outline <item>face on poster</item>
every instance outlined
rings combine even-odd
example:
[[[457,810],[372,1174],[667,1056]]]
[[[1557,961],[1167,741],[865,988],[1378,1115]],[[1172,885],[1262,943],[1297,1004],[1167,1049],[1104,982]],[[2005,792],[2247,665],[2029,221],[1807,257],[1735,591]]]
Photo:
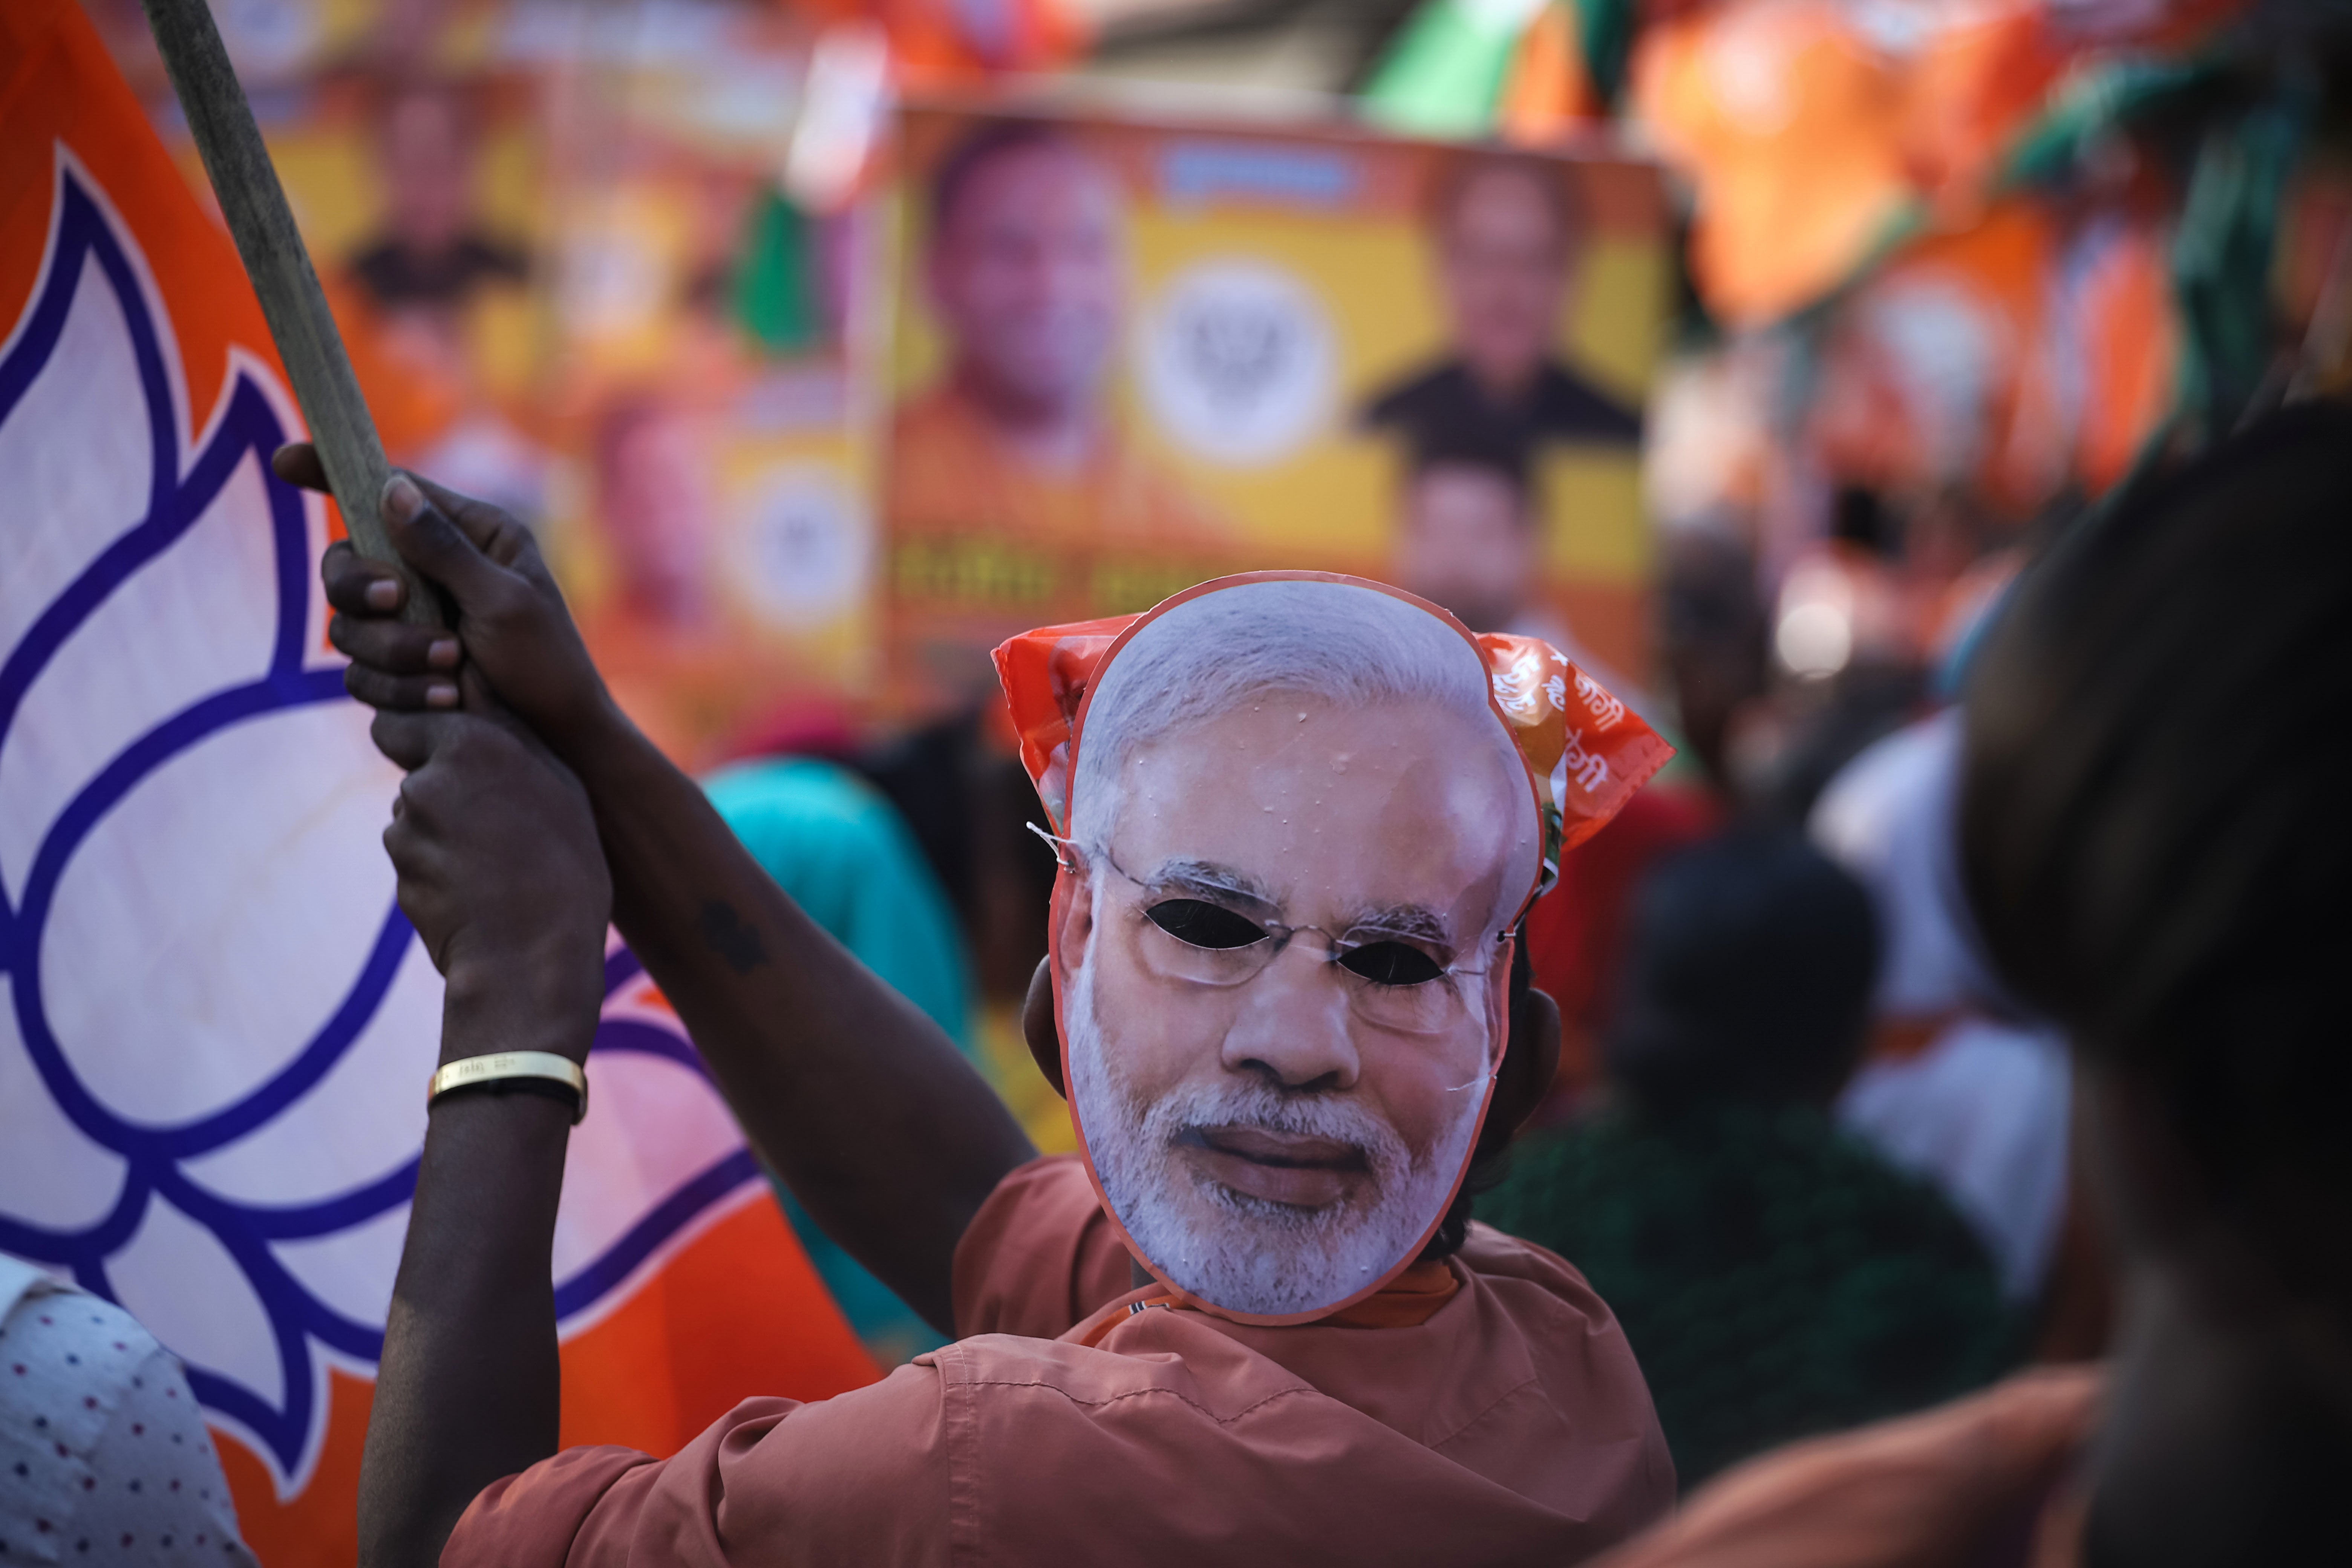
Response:
[[[1639,420],[1663,319],[1665,263],[1655,171],[1640,162],[1445,147],[1340,132],[1262,132],[929,107],[905,110],[898,132],[897,310],[889,360],[883,590],[892,675],[915,702],[951,700],[984,688],[986,648],[1026,625],[1138,611],[1219,572],[1313,567],[1391,581],[1445,606],[1474,629],[1539,636],[1605,669],[1641,667],[1647,546],[1638,492]]]
[[[1413,1260],[1443,1217],[1465,1173],[1507,1041],[1507,929],[1536,887],[1544,832],[1528,766],[1490,698],[1488,666],[1463,629],[1419,603],[1360,581],[1243,578],[1178,598],[1139,622],[1096,669],[1071,752],[1052,947],[1067,1090],[1083,1146],[1109,1212],[1158,1278],[1187,1299],[1251,1321],[1296,1321],[1326,1313],[1381,1286]]]

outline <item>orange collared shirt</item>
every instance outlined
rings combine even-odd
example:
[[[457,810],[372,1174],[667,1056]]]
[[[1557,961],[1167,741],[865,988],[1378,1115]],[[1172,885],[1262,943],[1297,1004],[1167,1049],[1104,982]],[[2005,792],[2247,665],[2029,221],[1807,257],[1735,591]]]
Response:
[[[461,1521],[442,1559],[448,1568],[847,1562],[936,1565],[1115,1561],[1150,1568],[1339,1561],[1576,1563],[1664,1514],[1675,1495],[1671,1462],[1637,1367],[1614,1320],[1573,1269],[1549,1253],[1477,1226],[1454,1259],[1409,1275],[1363,1305],[1398,1322],[1255,1327],[1194,1310],[1132,1310],[1127,1257],[1076,1157],[1060,1155],[1013,1171],[982,1206],[957,1250],[954,1297],[961,1338],[865,1388],[817,1404],[752,1398],[669,1460],[616,1448],[574,1449],[486,1489]]]

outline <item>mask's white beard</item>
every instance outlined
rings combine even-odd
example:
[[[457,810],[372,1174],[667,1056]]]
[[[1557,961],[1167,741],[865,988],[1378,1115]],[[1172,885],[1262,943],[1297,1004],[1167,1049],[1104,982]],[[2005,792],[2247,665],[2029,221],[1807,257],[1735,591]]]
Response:
[[[1440,1215],[1466,1159],[1483,1098],[1484,1077],[1464,1089],[1452,1120],[1426,1158],[1417,1162],[1391,1126],[1339,1095],[1286,1093],[1258,1078],[1232,1075],[1214,1086],[1187,1088],[1145,1106],[1107,1056],[1096,1008],[1091,949],[1065,990],[1062,1022],[1068,1034],[1071,1094],[1094,1165],[1114,1213],[1150,1263],[1192,1296],[1232,1310],[1273,1317],[1332,1307],[1374,1281],[1411,1253]],[[1370,1199],[1309,1211],[1238,1194],[1197,1173],[1176,1152],[1175,1140],[1189,1128],[1232,1125],[1342,1141],[1361,1150],[1371,1177]]]

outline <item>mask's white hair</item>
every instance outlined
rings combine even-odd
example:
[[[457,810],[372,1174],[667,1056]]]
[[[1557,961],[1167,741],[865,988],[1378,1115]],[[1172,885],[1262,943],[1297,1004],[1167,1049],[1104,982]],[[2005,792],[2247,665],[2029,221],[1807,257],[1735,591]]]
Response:
[[[1152,620],[1108,663],[1087,710],[1070,795],[1071,837],[1085,846],[1105,845],[1114,831],[1125,763],[1137,748],[1244,706],[1264,693],[1278,691],[1348,707],[1423,702],[1459,714],[1493,737],[1495,753],[1517,781],[1525,766],[1488,702],[1488,674],[1476,650],[1440,617],[1391,595],[1343,583],[1274,579],[1221,589],[1189,601]],[[1522,810],[1501,897],[1514,909],[1533,878],[1539,835],[1531,795],[1517,793]]]

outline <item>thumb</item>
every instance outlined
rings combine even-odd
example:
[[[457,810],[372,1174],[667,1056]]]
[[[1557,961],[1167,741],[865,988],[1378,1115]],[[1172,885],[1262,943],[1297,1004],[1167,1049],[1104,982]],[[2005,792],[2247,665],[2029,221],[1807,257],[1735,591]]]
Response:
[[[371,737],[380,752],[404,771],[413,773],[425,765],[458,715],[446,712],[407,712],[380,710],[371,723]]]
[[[457,678],[460,692],[462,711],[488,721],[521,738],[534,750],[543,750],[536,737],[502,701],[482,671],[478,661],[468,660],[460,669]]]
[[[431,503],[414,479],[396,472],[383,491],[381,511],[391,541],[405,561],[449,592],[462,615],[479,608],[505,574],[445,512]]]

